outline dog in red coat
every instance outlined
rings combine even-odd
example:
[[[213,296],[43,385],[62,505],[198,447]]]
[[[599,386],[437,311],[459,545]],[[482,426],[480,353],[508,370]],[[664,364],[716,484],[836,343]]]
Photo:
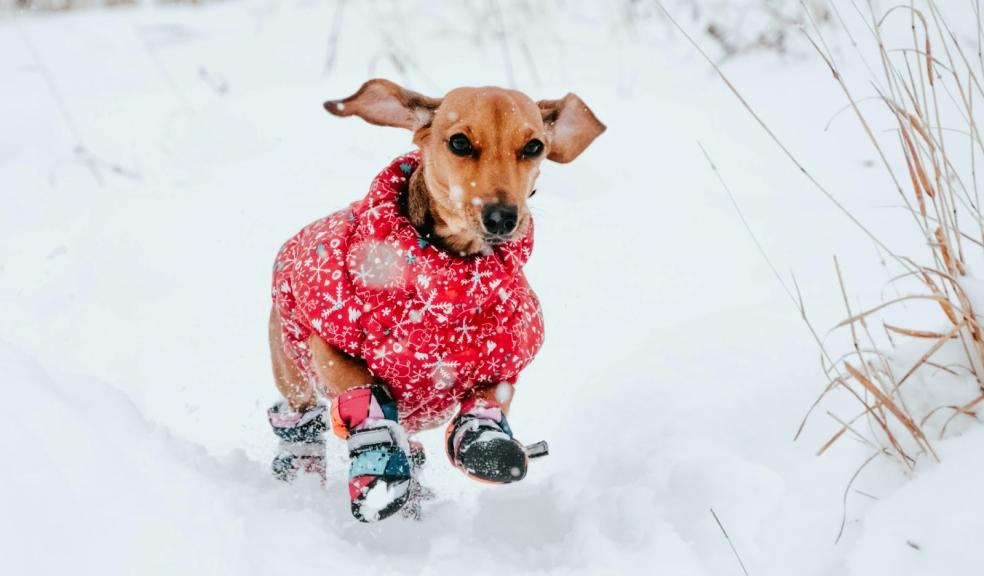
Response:
[[[286,449],[273,468],[284,478],[301,469],[318,469],[319,433],[329,426],[348,441],[353,460],[350,488],[355,516],[365,521],[383,518],[403,506],[410,482],[403,460],[412,456],[406,434],[448,423],[448,453],[453,463],[474,478],[505,483],[525,476],[525,456],[505,420],[519,372],[531,361],[544,340],[540,305],[521,270],[533,248],[533,224],[528,205],[543,158],[562,163],[573,161],[605,128],[577,95],[536,102],[521,92],[491,87],[454,89],[442,98],[425,97],[386,80],[370,80],[348,99],[325,102],[326,111],[337,116],[357,116],[372,124],[410,129],[418,150],[393,160],[372,182],[367,194],[348,208],[311,223],[283,245],[275,262],[269,332],[275,382],[285,401],[270,410],[270,421]],[[318,398],[334,400],[330,424]]]

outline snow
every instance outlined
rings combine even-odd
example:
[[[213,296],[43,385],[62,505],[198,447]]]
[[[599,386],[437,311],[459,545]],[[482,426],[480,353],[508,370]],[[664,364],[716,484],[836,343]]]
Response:
[[[844,492],[872,449],[845,437],[819,459],[813,453],[839,426],[820,412],[793,443],[801,418],[825,385],[814,341],[753,244],[696,143],[704,145],[778,270],[794,272],[811,318],[834,350],[845,335],[824,332],[846,316],[829,255],[837,254],[855,306],[880,302],[889,272],[873,244],[806,181],[689,46],[660,18],[630,22],[592,2],[572,2],[555,15],[539,5],[505,13],[506,45],[471,3],[347,3],[336,45],[329,41],[335,3],[246,1],[155,7],[7,16],[0,23],[0,330],[0,380],[7,410],[0,420],[0,568],[9,574],[257,574],[328,571],[391,574],[581,574],[740,574],[737,561],[709,510],[718,515],[751,575],[963,574],[981,569],[974,545],[984,535],[980,428],[970,419],[953,420],[953,435],[935,444],[943,460],[906,473],[888,459],[874,459]],[[457,85],[514,84],[540,99],[576,92],[609,128],[582,157],[567,166],[545,164],[530,205],[536,220],[536,249],[525,270],[545,309],[547,344],[517,386],[509,423],[522,441],[549,440],[551,456],[535,460],[525,481],[501,488],[470,482],[442,456],[443,430],[421,436],[430,456],[422,481],[437,492],[420,523],[395,519],[365,527],[349,515],[343,443],[330,441],[329,481],[279,485],[268,474],[276,444],[264,412],[276,399],[265,340],[271,262],[281,243],[302,226],[364,195],[374,174],[411,145],[408,132],[329,116],[320,103],[351,94],[367,77],[390,77],[421,93],[436,95]],[[818,59],[761,54],[729,60],[724,70],[770,126],[839,200],[903,251],[920,249],[892,186],[856,121],[839,114],[844,98]],[[866,87],[866,70],[845,64],[845,76]],[[914,381],[913,396],[933,385],[929,376]]]
[[[980,571],[982,562],[975,541],[984,531],[984,520],[979,512],[980,501],[973,495],[974,487],[984,480],[984,469],[968,455],[978,450],[984,438],[980,427],[944,445],[942,457],[948,464],[927,471],[896,491],[868,514],[857,544],[850,554],[851,576],[878,573],[925,574],[972,573]],[[961,495],[953,498],[941,498],[942,494]]]
[[[366,518],[377,519],[381,510],[398,498],[403,496],[409,488],[409,483],[405,482],[392,487],[384,483],[379,483],[367,490],[363,503],[362,512]]]
[[[513,386],[507,383],[501,383],[497,385],[495,392],[495,399],[501,404],[507,404],[511,400],[513,393]],[[490,342],[489,344],[494,344]]]

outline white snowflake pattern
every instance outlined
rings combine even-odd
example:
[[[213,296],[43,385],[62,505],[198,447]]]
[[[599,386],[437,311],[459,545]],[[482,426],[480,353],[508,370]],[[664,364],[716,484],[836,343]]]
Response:
[[[412,325],[416,323],[412,317],[412,313],[405,311],[401,318],[392,324],[391,328],[392,334],[398,337],[403,337],[407,335],[408,331],[407,325]]]
[[[326,286],[332,273],[335,268],[334,264],[326,257],[319,257],[317,261],[311,263],[308,267],[308,272],[316,283],[324,282]]]
[[[363,286],[368,287],[374,278],[374,273],[371,267],[369,267],[364,263],[360,263],[357,271],[353,275]]]
[[[342,292],[343,292],[341,283],[336,284],[335,294],[333,297],[330,291],[326,290],[322,293],[322,298],[331,305],[329,308],[324,308],[322,312],[322,317],[326,318],[331,314],[342,309],[350,298],[343,297]]]
[[[467,319],[462,319],[455,328],[455,332],[459,334],[458,343],[466,342],[471,343],[473,339],[471,333],[475,331],[478,328],[468,323]]]
[[[489,372],[494,374],[499,372],[501,368],[501,361],[497,357],[491,356],[486,362],[486,366]]]
[[[438,321],[443,323],[447,321],[447,316],[452,312],[453,308],[452,304],[448,303],[435,303],[437,296],[437,290],[433,289],[428,292],[427,297],[421,299],[421,307],[417,312],[424,314],[428,313],[433,315]]]
[[[391,351],[387,350],[385,343],[382,347],[376,348],[373,352],[373,360],[383,362],[391,355]]]
[[[423,368],[431,368],[430,376],[436,390],[443,390],[453,385],[457,375],[457,369],[460,364],[458,361],[447,361],[444,356],[437,356],[433,362],[423,364]]]
[[[488,289],[483,281],[493,274],[489,271],[481,271],[478,259],[477,258],[474,264],[474,268],[469,274],[467,294],[472,295],[478,290],[483,294],[487,293]]]

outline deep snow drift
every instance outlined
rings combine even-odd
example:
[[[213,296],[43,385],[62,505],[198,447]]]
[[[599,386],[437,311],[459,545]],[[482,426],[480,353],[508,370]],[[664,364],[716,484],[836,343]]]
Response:
[[[820,459],[812,455],[837,425],[818,414],[797,444],[791,440],[805,411],[822,388],[815,345],[752,243],[696,143],[706,147],[775,263],[796,274],[813,321],[824,329],[844,316],[830,258],[836,252],[856,296],[876,301],[887,278],[874,247],[803,180],[696,55],[663,20],[630,21],[593,3],[570,3],[556,16],[540,8],[504,12],[505,42],[485,22],[484,5],[377,2],[334,4],[245,1],[194,7],[143,8],[4,18],[0,32],[0,380],[7,408],[0,420],[0,565],[5,573],[261,574],[328,570],[391,573],[596,573],[737,574],[741,572],[709,509],[718,513],[751,574],[965,574],[979,563],[966,552],[983,534],[979,428],[937,445],[946,464],[923,467],[909,480],[887,459],[868,466],[844,498],[847,482],[869,452],[844,440]],[[423,436],[432,458],[423,480],[439,493],[421,524],[397,520],[364,527],[348,515],[344,455],[335,445],[328,484],[277,485],[266,470],[275,444],[263,413],[275,398],[265,341],[270,265],[278,246],[301,226],[364,194],[372,175],[411,146],[408,133],[327,116],[321,100],[348,95],[369,76],[388,76],[424,93],[439,94],[456,85],[514,83],[539,99],[576,91],[610,128],[576,163],[545,166],[533,203],[538,243],[526,270],[545,307],[547,344],[521,380],[510,419],[521,440],[549,439],[552,451],[519,486],[491,487],[472,483],[445,464],[437,432]],[[815,58],[760,56],[729,62],[726,70],[748,99],[825,184],[860,216],[890,232],[896,220],[885,174],[871,167],[872,153],[850,118],[827,123],[844,101]],[[843,516],[846,535],[834,545]]]

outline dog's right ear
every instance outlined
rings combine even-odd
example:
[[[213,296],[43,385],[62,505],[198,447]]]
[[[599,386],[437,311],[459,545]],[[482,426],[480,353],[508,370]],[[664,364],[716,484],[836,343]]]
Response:
[[[435,111],[441,103],[441,99],[427,97],[404,88],[390,81],[383,79],[373,79],[364,83],[356,93],[342,100],[332,100],[324,103],[324,108],[331,114],[342,117],[355,115],[372,124],[386,126],[406,128],[414,131],[429,125],[433,119]]]

